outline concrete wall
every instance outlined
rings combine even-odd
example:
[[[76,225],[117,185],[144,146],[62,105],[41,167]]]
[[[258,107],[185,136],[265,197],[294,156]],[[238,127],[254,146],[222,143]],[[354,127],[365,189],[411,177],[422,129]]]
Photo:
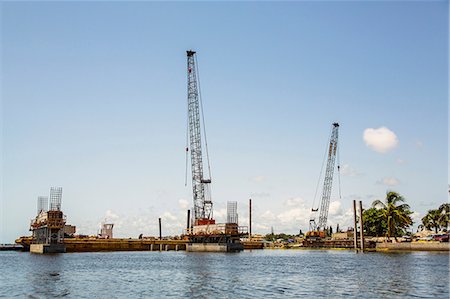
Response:
[[[30,252],[33,253],[43,254],[46,253],[62,253],[66,252],[66,249],[64,245],[62,244],[31,244],[30,247]]]
[[[243,244],[239,243],[190,243],[192,244],[187,244],[186,249],[187,251],[192,252],[236,252],[244,250],[244,248]]]
[[[192,252],[227,252],[227,244],[209,243],[195,243],[191,244],[187,244],[187,251]]]
[[[392,243],[385,242],[381,243],[376,243],[376,250],[395,250],[416,251],[450,251],[450,243],[430,242],[412,242]]]
[[[30,252],[33,253],[38,253],[43,254],[44,252],[44,244],[31,244],[30,247]]]
[[[67,252],[87,252],[110,251],[152,251],[175,250],[185,250],[187,241],[158,240],[154,240],[122,239],[69,239],[65,239],[65,244],[67,248]]]

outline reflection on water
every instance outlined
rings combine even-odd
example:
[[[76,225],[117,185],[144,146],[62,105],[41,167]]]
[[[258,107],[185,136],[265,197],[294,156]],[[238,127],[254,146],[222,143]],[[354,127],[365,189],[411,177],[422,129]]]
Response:
[[[16,252],[0,252],[0,297],[25,297],[34,298],[57,297],[78,298],[173,297],[177,298],[184,297],[195,298],[228,297],[250,298],[259,297],[339,297],[391,297],[449,298],[449,257],[447,253],[376,253],[356,254],[351,251],[299,250],[257,250],[231,254],[217,253],[158,252],[77,253],[44,255]]]
[[[64,296],[70,293],[69,289],[65,285],[66,283],[64,279],[61,279],[61,274],[63,269],[62,260],[58,254],[52,254],[48,255],[26,256],[31,261],[25,264],[27,270],[24,274],[29,283],[30,291],[29,296],[38,298],[47,296],[49,294],[56,296]]]

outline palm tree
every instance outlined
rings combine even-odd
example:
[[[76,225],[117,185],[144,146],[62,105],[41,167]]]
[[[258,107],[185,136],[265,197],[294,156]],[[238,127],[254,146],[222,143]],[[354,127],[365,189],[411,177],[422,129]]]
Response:
[[[386,195],[385,202],[379,200],[375,200],[372,205],[375,208],[381,209],[383,217],[387,224],[387,231],[386,235],[388,239],[392,236],[397,237],[397,235],[401,229],[406,228],[412,224],[412,219],[410,216],[412,213],[408,204],[404,203],[405,199],[398,193],[393,191],[388,191]]]
[[[439,209],[432,209],[434,210],[429,210],[427,214],[422,218],[422,223],[425,228],[429,230],[433,229],[434,228],[436,234],[441,228],[442,220],[442,215]]]
[[[440,223],[441,221],[441,226],[447,229],[450,223],[450,203],[445,203],[441,205],[440,205],[439,209],[441,216]]]

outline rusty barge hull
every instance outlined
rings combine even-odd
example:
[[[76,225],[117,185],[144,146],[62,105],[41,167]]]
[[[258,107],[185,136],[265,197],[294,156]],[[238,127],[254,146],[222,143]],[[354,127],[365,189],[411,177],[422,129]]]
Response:
[[[186,250],[187,241],[181,240],[150,240],[128,239],[96,239],[92,240],[72,239],[66,239],[65,242],[66,248],[66,252],[90,252],[113,251],[151,251]]]
[[[322,240],[318,239],[320,240],[304,240],[302,244],[302,247],[307,248],[333,248],[352,249],[354,248],[354,244],[353,240]],[[374,249],[376,246],[375,242],[367,242],[366,240],[365,244],[365,248],[370,249]]]
[[[157,240],[135,239],[122,239],[118,238],[108,239],[99,239],[65,238],[64,243],[67,252],[80,252],[125,251],[153,251],[186,250],[186,244],[189,242],[185,240]],[[31,238],[18,238],[15,243],[22,245],[24,251],[29,251],[32,242]]]
[[[95,239],[73,238],[66,238],[64,241],[65,248],[67,253],[74,252],[96,252],[129,251],[183,251],[187,249],[188,240],[159,240],[137,239],[122,239],[118,238],[108,239]],[[15,242],[23,246],[23,251],[29,251],[32,240],[31,238],[19,238]],[[250,249],[263,248],[253,244],[244,243],[244,249]]]

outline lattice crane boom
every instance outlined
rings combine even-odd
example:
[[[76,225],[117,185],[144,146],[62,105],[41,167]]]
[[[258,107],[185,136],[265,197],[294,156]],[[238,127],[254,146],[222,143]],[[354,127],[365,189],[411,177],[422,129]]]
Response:
[[[332,131],[328,148],[327,162],[325,175],[320,206],[319,215],[319,220],[317,225],[315,221],[315,217],[311,217],[310,224],[310,229],[314,231],[324,230],[326,228],[328,216],[330,200],[334,173],[335,168],[335,164],[338,148],[338,135],[339,123],[333,123],[332,127]],[[312,208],[313,213],[317,212],[317,209]]]
[[[198,76],[196,66],[195,51],[190,50],[187,51],[188,101],[188,115],[189,139],[191,158],[192,183],[194,207],[194,213],[195,225],[208,224],[214,223],[212,216],[212,202],[210,197],[209,186],[211,179],[204,177],[203,156],[202,149],[201,128],[200,115],[201,105],[199,97],[199,87]]]
[[[323,189],[322,194],[322,198],[319,219],[318,228],[324,229],[326,227],[328,216],[330,199],[335,165],[337,151],[338,141],[338,133],[339,123],[333,123],[333,127],[329,145],[327,165],[326,170]]]

